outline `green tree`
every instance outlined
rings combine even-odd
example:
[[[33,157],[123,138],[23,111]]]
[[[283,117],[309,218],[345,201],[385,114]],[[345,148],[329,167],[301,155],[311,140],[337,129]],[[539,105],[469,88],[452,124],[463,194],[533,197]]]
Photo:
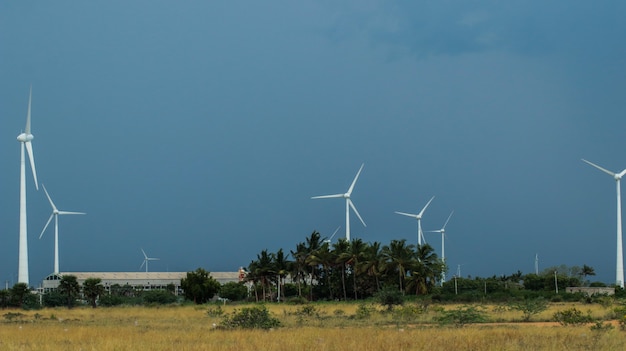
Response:
[[[384,246],[382,250],[382,254],[385,259],[385,267],[388,272],[394,272],[398,275],[399,290],[404,294],[404,283],[408,269],[410,269],[415,263],[415,256],[413,250],[415,246],[411,244],[407,245],[406,242],[406,238],[401,240],[392,240],[389,245]]]
[[[584,281],[586,281],[587,276],[595,276],[596,274],[594,268],[586,265],[587,264],[584,264],[581,271],[582,276]]]
[[[10,290],[11,302],[11,306],[17,307],[24,308],[27,301],[28,297],[31,293],[29,288],[26,283],[16,283]]]
[[[407,289],[410,288],[414,289],[416,295],[429,293],[435,285],[438,278],[440,278],[443,266],[442,262],[438,258],[434,251],[433,247],[428,244],[424,244],[417,247],[415,259],[407,284]]]
[[[248,289],[243,283],[237,282],[227,282],[222,285],[219,292],[219,296],[227,299],[233,301],[238,301],[243,300],[247,297],[248,293]]]
[[[99,296],[103,295],[105,293],[105,289],[101,282],[101,278],[89,278],[84,281],[83,286],[83,293],[86,298],[89,302],[93,309],[97,306],[96,302]]]
[[[202,304],[206,302],[214,296],[219,291],[220,285],[213,277],[211,277],[209,272],[199,267],[196,271],[187,273],[185,278],[181,279],[181,286],[184,291],[185,298],[193,301],[197,304]]]
[[[60,281],[58,289],[61,294],[65,296],[67,303],[67,307],[70,308],[74,305],[76,298],[80,292],[80,287],[76,276],[70,275],[63,275]]]
[[[381,252],[381,247],[379,242],[374,242],[366,247],[363,259],[360,264],[359,270],[366,273],[368,277],[373,278],[374,280],[375,289],[370,293],[375,293],[380,291],[380,278],[382,274],[382,269],[384,262],[384,258]]]
[[[340,254],[340,260],[346,263],[345,264],[350,266],[353,280],[353,287],[354,299],[357,300],[358,298],[357,291],[358,293],[357,282],[357,276],[359,272],[358,267],[365,256],[365,251],[367,246],[362,240],[357,238],[352,240],[349,245],[347,251]]]

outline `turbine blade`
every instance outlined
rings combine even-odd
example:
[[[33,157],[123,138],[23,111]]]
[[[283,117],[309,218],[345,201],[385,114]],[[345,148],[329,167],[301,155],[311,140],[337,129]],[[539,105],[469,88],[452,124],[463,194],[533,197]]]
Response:
[[[144,267],[143,266],[146,264],[146,260],[144,260],[140,266],[140,269]]]
[[[329,195],[317,196],[311,197],[311,199],[315,199],[330,198],[343,198],[344,196],[344,194],[332,194],[334,195]]]
[[[46,189],[44,184],[42,182],[42,186],[44,189],[44,191],[46,195],[53,210],[53,211],[57,211],[57,209],[50,196]]]
[[[349,199],[347,199],[349,205],[355,213],[365,227],[366,227],[366,225],[356,208],[353,204],[351,200]]]
[[[31,111],[32,91],[32,85],[30,86],[29,95],[29,99],[27,113],[27,117],[25,129],[25,134],[31,134]]]
[[[148,257],[143,249],[141,247],[141,250],[143,254],[145,259],[149,258]]]
[[[24,143],[26,147],[28,154],[35,184],[37,191],[38,189],[38,184],[36,171],[35,167],[33,151],[31,142],[29,141],[28,141]]]
[[[47,228],[54,216],[54,211],[49,218],[42,231],[39,237],[39,239],[41,239],[43,235]]]
[[[63,211],[58,211],[58,214],[61,215],[86,215],[86,213],[80,212]]]
[[[350,193],[351,194],[359,176],[364,166],[364,163],[363,163],[360,168],[355,177],[347,193],[349,197]]]
[[[417,216],[421,217],[429,205],[433,200],[436,197],[434,196],[433,196],[424,207]]]
[[[615,173],[608,170],[591,162],[584,159],[580,159],[584,162],[606,173],[614,177],[615,177],[616,174]]]
[[[414,218],[418,218],[418,215],[407,213],[395,211],[396,214],[398,214]]]
[[[454,212],[454,209],[450,214],[448,218],[444,224],[444,227],[443,225],[442,230],[444,230],[449,221],[452,216]]]
[[[626,173],[626,169],[623,170],[623,171],[618,174],[618,175],[620,178],[623,177]]]
[[[332,240],[332,239],[336,234],[341,227],[340,225],[333,233],[330,238],[329,241]]]
[[[431,230],[425,232],[441,233],[442,232],[441,228],[440,230]]]

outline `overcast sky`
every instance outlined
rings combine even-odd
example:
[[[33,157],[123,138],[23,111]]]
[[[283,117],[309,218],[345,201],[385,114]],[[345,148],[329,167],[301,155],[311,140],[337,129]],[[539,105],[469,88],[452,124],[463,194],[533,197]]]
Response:
[[[416,243],[416,221],[393,212],[417,213],[431,196],[437,196],[422,218],[424,230],[439,229],[451,211],[456,211],[447,227],[446,256],[452,275],[460,264],[463,277],[533,272],[535,254],[539,254],[540,268],[561,264],[594,266],[599,281],[614,283],[616,242],[615,180],[580,161],[583,157],[617,173],[626,167],[626,21],[626,3],[619,1],[397,1],[142,1],[0,2],[0,190],[0,282],[17,280],[19,208],[19,144],[15,138],[24,130],[29,84],[33,85],[32,120],[33,145],[37,172],[59,209],[88,212],[86,216],[60,216],[60,271],[139,271],[143,258],[140,248],[159,260],[150,262],[150,271],[189,271],[201,267],[211,271],[233,271],[250,263],[262,249],[290,251],[315,229],[328,236],[345,221],[345,202],[340,199],[310,200],[311,196],[346,192],[360,165],[366,163],[351,197],[368,227],[352,216],[352,237],[387,244],[394,238]],[[51,211],[43,190],[36,191],[27,165],[28,231],[31,286],[53,271],[53,227],[38,239]],[[441,254],[440,236],[426,232],[426,239]]]

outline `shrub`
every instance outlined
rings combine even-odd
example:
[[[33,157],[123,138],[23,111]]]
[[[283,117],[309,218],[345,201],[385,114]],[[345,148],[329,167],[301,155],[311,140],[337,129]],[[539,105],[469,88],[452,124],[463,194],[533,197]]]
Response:
[[[400,291],[394,287],[390,286],[382,289],[374,295],[376,299],[381,305],[386,306],[387,311],[391,311],[395,305],[402,305],[404,302],[404,297]]]
[[[564,326],[573,325],[575,326],[593,322],[593,320],[589,313],[585,315],[579,310],[575,308],[571,308],[566,310],[554,313],[553,318],[554,320]]]
[[[411,320],[424,313],[424,308],[416,305],[408,305],[406,306],[402,306],[393,310],[392,314],[394,319],[405,320]]]
[[[207,315],[211,317],[220,317],[224,315],[224,312],[220,305],[213,307],[209,307],[207,311]]]
[[[226,298],[232,301],[240,301],[245,299],[248,295],[248,289],[243,283],[237,282],[227,282],[220,287],[219,293],[219,297]]]
[[[113,295],[104,295],[99,298],[99,305],[102,306],[108,307],[117,306],[123,304],[124,300],[121,296]]]
[[[173,303],[177,301],[177,297],[171,293],[165,290],[154,290],[152,291],[148,291],[142,294],[143,301],[147,304],[168,304]]]
[[[520,301],[515,302],[510,304],[510,308],[518,311],[522,312],[522,321],[528,322],[532,316],[540,313],[546,310],[548,306],[547,302],[542,298],[535,299],[527,299]]]
[[[225,316],[222,322],[222,326],[225,328],[232,329],[240,328],[245,329],[267,329],[279,327],[281,323],[277,318],[272,317],[265,306],[258,307],[242,308],[243,309],[233,311],[231,315]]]
[[[443,325],[453,324],[458,327],[462,327],[466,324],[475,323],[481,323],[486,321],[487,319],[484,311],[476,306],[471,306],[467,305],[465,306],[461,306],[455,309],[451,310],[446,310],[442,311],[440,316],[436,318],[436,321]]]
[[[357,319],[365,319],[370,317],[372,312],[374,311],[374,308],[365,304],[361,303],[363,304],[359,304],[358,309],[357,307],[356,313],[354,317]]]

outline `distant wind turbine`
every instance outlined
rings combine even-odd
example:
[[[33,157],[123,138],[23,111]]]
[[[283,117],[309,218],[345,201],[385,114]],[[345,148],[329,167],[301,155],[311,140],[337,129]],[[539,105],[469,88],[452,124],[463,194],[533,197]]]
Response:
[[[331,242],[333,238],[336,234],[340,228],[340,225],[333,233],[329,239],[324,240],[324,242],[329,243]]]
[[[418,227],[418,246],[421,246],[423,240],[425,243],[425,240],[421,226],[421,219],[425,211],[429,205],[433,200],[435,197],[433,196],[418,214],[413,214],[401,212],[396,211],[395,213],[417,219]]]
[[[41,239],[48,226],[53,218],[54,216],[55,223],[54,246],[54,272],[55,274],[59,273],[59,264],[58,225],[58,215],[83,215],[87,213],[79,212],[61,211],[56,207],[51,198],[44,185],[42,184],[46,195],[52,208],[52,212],[39,237]]]
[[[365,164],[362,164],[347,192],[342,194],[327,195],[319,196],[315,196],[310,199],[335,198],[344,198],[346,201],[346,240],[350,242],[350,226],[349,213],[350,207],[360,220],[363,225],[366,226],[365,222],[364,222],[353,203],[350,197],[355,185],[358,178]]]
[[[141,270],[145,264],[145,271],[148,272],[148,262],[151,261],[155,260],[159,260],[159,258],[154,258],[148,257],[144,250],[142,248],[141,250],[144,256],[144,260],[140,267]]]
[[[617,248],[616,271],[616,284],[622,288],[624,288],[623,250],[622,245],[622,229],[621,206],[621,198],[620,181],[622,177],[626,174],[626,169],[625,169],[619,173],[614,173],[591,162],[584,159],[582,161],[610,175],[615,179],[616,183],[617,205]]]
[[[441,233],[441,242],[442,248],[441,255],[443,264],[445,265],[445,241],[444,239],[446,235],[445,234],[445,228],[454,212],[455,211],[452,211],[441,229],[429,231],[430,232]],[[445,284],[445,272],[446,271],[442,270],[441,284],[442,286],[444,282]]]
[[[25,149],[27,151],[34,180],[36,189],[38,190],[38,184],[34,160],[32,145],[31,143],[34,137],[31,133],[31,112],[32,90],[32,85],[29,91],[29,97],[26,124],[24,132],[18,135],[17,139],[21,144],[20,173],[20,206],[19,229],[19,235],[18,282],[29,285],[28,249],[27,236],[27,222],[26,199],[25,161]]]

